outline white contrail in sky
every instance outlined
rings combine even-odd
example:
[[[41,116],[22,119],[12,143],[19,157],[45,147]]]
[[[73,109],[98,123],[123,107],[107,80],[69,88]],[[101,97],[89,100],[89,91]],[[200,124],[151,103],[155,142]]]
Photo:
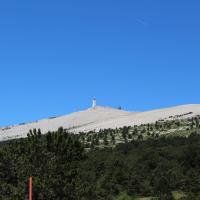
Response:
[[[147,22],[141,19],[137,18],[136,21],[146,27],[147,26],[149,25]]]

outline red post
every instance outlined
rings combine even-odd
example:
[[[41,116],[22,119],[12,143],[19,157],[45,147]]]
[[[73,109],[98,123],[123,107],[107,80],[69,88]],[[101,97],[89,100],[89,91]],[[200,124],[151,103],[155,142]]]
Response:
[[[29,200],[32,200],[32,177],[30,177],[29,186]]]

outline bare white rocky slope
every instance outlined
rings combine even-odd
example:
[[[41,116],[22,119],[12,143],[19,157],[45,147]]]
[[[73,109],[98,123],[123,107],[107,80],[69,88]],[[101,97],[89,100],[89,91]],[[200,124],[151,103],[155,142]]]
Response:
[[[0,141],[3,141],[11,139],[20,138],[26,137],[30,129],[41,129],[42,133],[46,133],[49,131],[56,131],[59,127],[63,127],[63,128],[75,133],[109,128],[113,128],[151,123],[153,123],[159,120],[170,120],[176,118],[187,118],[196,116],[200,114],[200,104],[193,104],[189,105],[186,105],[156,110],[144,112],[129,112],[121,110],[111,108],[107,107],[97,107],[82,111],[74,113],[68,115],[55,118],[51,118],[38,121],[31,123],[23,124],[14,126],[4,127],[0,128]]]

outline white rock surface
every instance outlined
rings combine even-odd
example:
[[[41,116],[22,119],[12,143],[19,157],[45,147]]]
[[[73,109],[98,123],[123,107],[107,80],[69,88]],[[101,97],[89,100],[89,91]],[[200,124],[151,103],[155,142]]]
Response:
[[[41,129],[42,133],[46,133],[49,131],[56,131],[60,127],[62,127],[76,133],[82,131],[86,132],[86,131],[103,129],[108,128],[114,128],[126,126],[138,125],[142,124],[153,123],[157,121],[162,119],[167,120],[174,119],[170,116],[181,118],[193,117],[200,114],[200,104],[189,104],[191,105],[186,105],[156,110],[144,112],[129,112],[115,109],[107,107],[98,107],[82,111],[59,117],[51,119],[46,119],[31,123],[26,124],[7,127],[0,127],[0,141],[3,141],[11,139],[20,138],[26,137],[30,129]]]

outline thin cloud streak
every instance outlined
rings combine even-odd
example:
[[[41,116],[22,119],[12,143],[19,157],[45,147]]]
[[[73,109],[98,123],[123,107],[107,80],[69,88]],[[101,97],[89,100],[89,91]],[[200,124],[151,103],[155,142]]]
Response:
[[[149,26],[149,23],[141,19],[137,18],[136,21],[140,24],[141,24],[146,27]]]

